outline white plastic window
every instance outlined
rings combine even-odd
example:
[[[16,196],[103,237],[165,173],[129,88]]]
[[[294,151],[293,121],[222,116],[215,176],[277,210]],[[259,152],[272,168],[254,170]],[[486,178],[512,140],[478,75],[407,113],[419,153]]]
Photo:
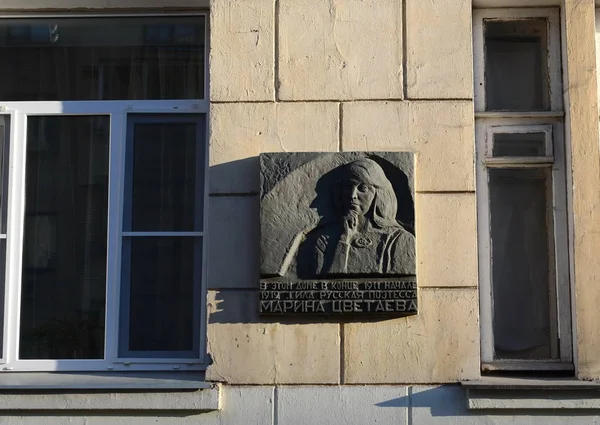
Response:
[[[5,264],[1,371],[202,370],[205,366],[204,232],[206,217],[207,125],[208,101],[206,97],[206,18],[205,14],[163,15],[134,16],[52,16],[0,19],[0,65],[6,79],[0,81],[1,188],[0,263]]]

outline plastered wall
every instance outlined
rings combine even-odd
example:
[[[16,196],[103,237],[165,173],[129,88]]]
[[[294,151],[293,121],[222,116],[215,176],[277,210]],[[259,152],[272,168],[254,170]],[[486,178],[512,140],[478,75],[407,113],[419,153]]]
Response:
[[[207,379],[236,384],[345,384],[442,383],[479,377],[479,352],[472,70],[471,5],[469,0],[437,1],[399,0],[215,0],[211,6],[210,220],[208,348],[213,362],[208,370]],[[325,151],[378,151],[413,151],[416,155],[416,220],[419,299],[420,310],[418,316],[390,320],[355,322],[261,318],[257,315],[259,250],[258,154],[262,152]]]
[[[572,176],[573,252],[573,301],[575,308],[574,322],[575,360],[576,373],[580,379],[593,380],[600,380],[600,335],[598,331],[600,294],[600,264],[596,259],[600,246],[600,218],[598,211],[600,204],[600,162],[596,57],[594,0],[581,1],[565,0],[564,9],[564,50],[567,60],[565,70],[565,96],[568,102],[567,114],[568,122],[567,136],[570,140]]]
[[[585,424],[597,422],[597,409],[578,413],[550,411],[467,411],[464,391],[459,385],[434,385],[479,378],[479,342],[471,34],[471,1],[460,0],[212,0],[210,15],[210,237],[208,281],[208,350],[212,360],[206,378],[221,383],[219,412],[178,411],[177,401],[162,411],[106,411],[100,405],[76,411],[66,409],[69,394],[44,393],[56,407],[36,410],[33,402],[8,412],[0,394],[0,424],[299,424],[477,424],[482,423]],[[381,321],[349,322],[268,319],[258,316],[259,245],[258,154],[262,152],[356,150],[411,151],[416,153],[416,221],[420,312],[417,316]],[[598,269],[595,259],[600,243],[596,217],[600,184],[594,36],[593,0],[565,0],[562,11],[566,94],[572,103],[567,110],[572,151],[574,298],[577,373],[582,379],[600,379],[600,344],[597,329]],[[0,0],[0,8],[10,12],[31,9],[198,8],[209,6],[205,0],[162,1],[158,0],[47,0]],[[41,395],[31,393],[31,401],[40,401]]]

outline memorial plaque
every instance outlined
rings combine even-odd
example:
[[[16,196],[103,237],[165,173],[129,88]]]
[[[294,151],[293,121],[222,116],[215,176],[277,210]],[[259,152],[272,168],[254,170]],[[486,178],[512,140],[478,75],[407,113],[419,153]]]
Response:
[[[261,155],[261,257],[260,312],[264,314],[296,314],[358,315],[369,314],[405,315],[417,313],[417,296],[414,221],[413,153],[352,152],[348,153],[274,153]]]

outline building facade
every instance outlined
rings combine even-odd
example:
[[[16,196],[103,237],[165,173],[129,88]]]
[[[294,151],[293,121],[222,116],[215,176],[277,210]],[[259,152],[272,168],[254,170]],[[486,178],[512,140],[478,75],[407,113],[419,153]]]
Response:
[[[0,116],[3,129],[0,248],[5,267],[0,395],[0,423],[39,424],[411,424],[600,424],[600,260],[600,128],[599,124],[600,12],[593,0],[135,0],[1,0],[0,5]],[[259,315],[261,260],[261,208],[260,153],[306,153],[409,152],[414,155],[414,224],[419,313],[403,317]]]

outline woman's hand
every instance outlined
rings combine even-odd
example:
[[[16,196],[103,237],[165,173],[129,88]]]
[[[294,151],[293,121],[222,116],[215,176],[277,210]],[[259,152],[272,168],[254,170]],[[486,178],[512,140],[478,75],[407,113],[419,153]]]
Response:
[[[359,217],[358,213],[354,211],[350,211],[343,219],[343,226],[342,241],[348,244],[351,243],[355,236],[359,233],[358,231],[359,221]]]

